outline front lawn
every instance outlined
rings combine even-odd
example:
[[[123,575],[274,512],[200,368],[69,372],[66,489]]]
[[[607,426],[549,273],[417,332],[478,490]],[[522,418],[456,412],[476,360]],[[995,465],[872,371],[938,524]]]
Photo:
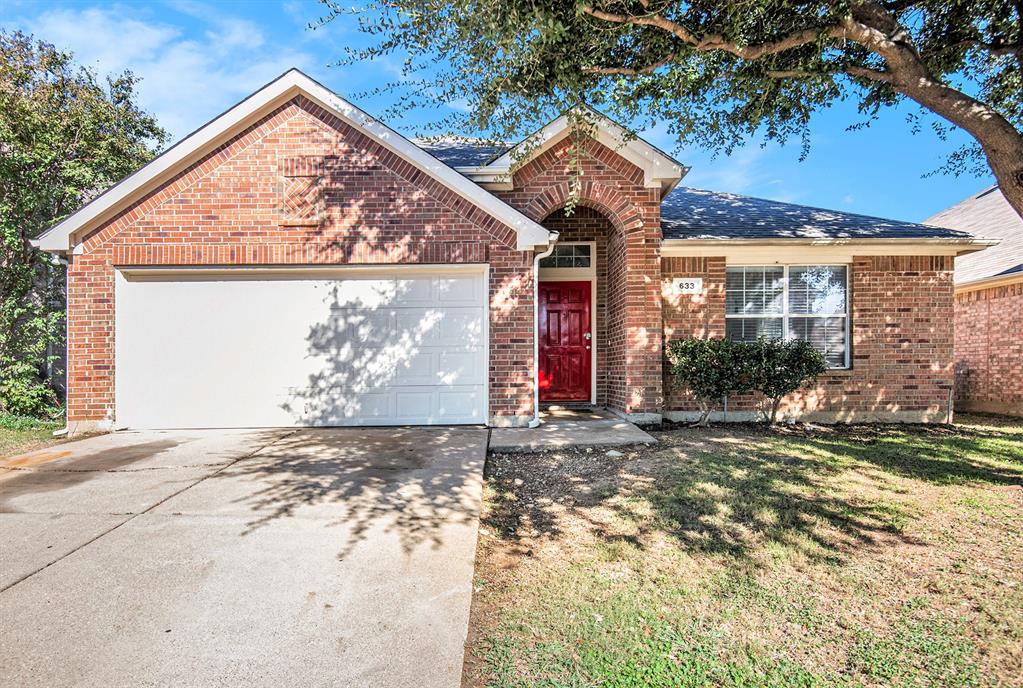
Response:
[[[750,426],[656,432],[660,445],[610,457],[602,450],[490,456],[464,685],[469,686],[745,686],[1022,686],[1023,670],[1023,423],[964,416],[957,428],[885,426],[765,429]]]

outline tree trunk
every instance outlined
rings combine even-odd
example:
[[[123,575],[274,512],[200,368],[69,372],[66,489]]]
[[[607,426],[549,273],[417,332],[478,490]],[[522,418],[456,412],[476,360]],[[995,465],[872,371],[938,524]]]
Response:
[[[1008,121],[992,109],[967,95],[938,82],[918,79],[899,89],[908,97],[970,133],[981,146],[1002,193],[1017,214],[1023,217],[1023,135]]]
[[[775,398],[771,400],[771,406],[770,413],[769,424],[772,425],[776,424],[777,420],[777,413],[781,402],[781,398]]]
[[[1019,215],[1023,218],[1023,134],[993,108],[935,78],[921,58],[906,32],[892,15],[874,1],[854,6],[852,16],[843,24],[849,38],[878,54],[886,61],[888,81],[895,90],[971,134],[981,146],[1004,197]]]
[[[988,146],[981,140],[988,162],[998,182],[1000,190],[1007,201],[1019,215],[1023,218],[1023,136],[1016,135],[1015,141],[1010,140],[1003,142],[999,140],[996,145]],[[992,139],[1001,139],[996,136]]]
[[[711,412],[710,404],[702,398],[699,402],[701,413],[699,420],[691,427],[705,427],[709,426],[709,416]]]

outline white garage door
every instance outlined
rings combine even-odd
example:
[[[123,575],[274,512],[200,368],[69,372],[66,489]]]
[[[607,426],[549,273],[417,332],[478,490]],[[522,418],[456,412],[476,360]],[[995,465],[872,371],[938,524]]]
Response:
[[[486,421],[486,293],[484,268],[461,269],[449,266],[437,269],[352,269],[330,273],[304,271],[118,272],[116,294],[116,426],[138,428],[251,427],[418,424],[474,424]]]

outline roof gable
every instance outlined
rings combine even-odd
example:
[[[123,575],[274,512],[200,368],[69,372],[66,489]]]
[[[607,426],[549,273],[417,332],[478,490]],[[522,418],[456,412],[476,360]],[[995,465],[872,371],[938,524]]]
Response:
[[[690,171],[687,167],[595,110],[587,108],[587,112],[595,121],[594,135],[597,141],[642,171],[646,188],[659,188],[663,197]],[[510,184],[513,168],[522,166],[558,144],[571,135],[572,127],[569,115],[565,113],[520,142],[503,151],[499,151],[484,163],[459,168],[459,170],[480,183],[499,184]]]
[[[80,237],[121,212],[137,199],[166,181],[175,174],[211,151],[251,122],[298,95],[303,95],[327,110],[514,230],[517,236],[517,246],[521,251],[549,243],[550,232],[410,141],[335,94],[297,69],[292,69],[177,143],[138,171],[122,180],[38,237],[33,243],[43,250],[61,253],[74,249]]]

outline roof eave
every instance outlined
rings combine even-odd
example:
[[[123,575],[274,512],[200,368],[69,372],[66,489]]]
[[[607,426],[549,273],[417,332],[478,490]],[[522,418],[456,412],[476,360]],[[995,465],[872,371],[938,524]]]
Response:
[[[662,247],[669,249],[681,249],[685,247],[710,246],[734,246],[738,245],[751,246],[868,246],[875,247],[888,245],[904,247],[921,245],[932,248],[947,247],[958,249],[953,254],[957,256],[978,251],[998,244],[1001,240],[970,237],[957,238],[952,237],[886,238],[856,238],[852,237],[840,238],[817,237],[809,238],[794,237],[782,238],[698,238],[688,239],[668,238],[662,239]]]
[[[955,291],[960,292],[973,291],[1019,283],[1023,283],[1023,271],[1018,271],[1013,273],[993,275],[955,283]]]

